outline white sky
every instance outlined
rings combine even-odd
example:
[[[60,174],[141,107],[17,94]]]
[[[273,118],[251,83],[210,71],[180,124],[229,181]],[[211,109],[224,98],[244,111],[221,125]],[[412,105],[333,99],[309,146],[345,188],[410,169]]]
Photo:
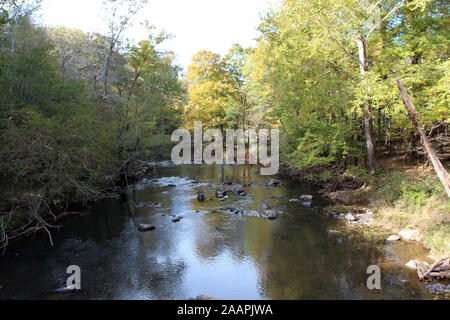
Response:
[[[254,40],[258,35],[256,28],[259,24],[261,16],[273,3],[277,3],[281,0],[149,0],[149,4],[143,10],[137,20],[146,19],[159,30],[163,30],[173,35],[173,39],[167,41],[163,48],[175,51],[179,64],[185,67],[190,64],[191,58],[195,53],[201,50],[208,50],[224,55],[234,43],[238,43],[245,47],[254,45]],[[80,29],[86,31],[97,31],[102,32],[104,24],[102,17],[101,0],[43,0],[41,13],[42,23],[48,26],[63,26]],[[127,32],[126,36],[135,40],[141,40],[146,38],[147,32],[144,27],[138,25]]]

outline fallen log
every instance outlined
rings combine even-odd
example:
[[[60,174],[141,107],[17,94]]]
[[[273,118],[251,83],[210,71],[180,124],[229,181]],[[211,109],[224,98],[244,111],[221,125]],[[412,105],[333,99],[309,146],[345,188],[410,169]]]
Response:
[[[411,101],[406,90],[399,80],[397,78],[397,85],[408,113],[413,126],[419,134],[423,146],[426,152],[427,156],[429,160],[432,164],[440,180],[444,187],[449,198],[450,198],[450,176],[442,164],[437,156],[428,140],[426,135],[420,126],[418,122],[417,115],[415,107]]]
[[[417,267],[417,273],[420,281],[443,280],[450,279],[450,257],[443,259],[428,267],[425,263],[418,262],[416,263]]]

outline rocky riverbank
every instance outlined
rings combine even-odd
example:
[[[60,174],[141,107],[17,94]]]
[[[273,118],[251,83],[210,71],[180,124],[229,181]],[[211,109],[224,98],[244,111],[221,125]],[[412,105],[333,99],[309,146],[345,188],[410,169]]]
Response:
[[[433,171],[428,168],[388,166],[384,172],[375,177],[370,176],[361,171],[354,170],[341,171],[336,168],[326,167],[321,167],[300,171],[282,168],[282,175],[298,182],[309,182],[319,187],[321,196],[330,202],[330,206],[325,209],[325,213],[345,222],[354,230],[371,238],[376,237],[381,238],[388,243],[403,242],[415,242],[430,250],[428,257],[430,264],[450,256],[450,202],[440,188]],[[449,280],[448,273],[442,273],[438,280]],[[411,255],[411,262],[427,263]]]

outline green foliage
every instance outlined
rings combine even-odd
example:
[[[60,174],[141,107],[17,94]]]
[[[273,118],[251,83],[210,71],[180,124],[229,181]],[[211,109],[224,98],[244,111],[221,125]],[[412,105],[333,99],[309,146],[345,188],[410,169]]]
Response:
[[[244,71],[249,99],[262,114],[261,119],[273,126],[282,128],[282,152],[289,165],[298,168],[303,168],[326,164],[351,164],[364,153],[365,134],[362,120],[367,112],[372,121],[378,124],[378,135],[374,137],[378,145],[390,139],[409,137],[412,128],[395,84],[397,78],[401,78],[408,88],[416,105],[421,122],[429,128],[436,121],[448,122],[449,62],[448,4],[444,1],[408,1],[408,5],[398,6],[398,1],[384,1],[380,3],[380,30],[373,29],[369,23],[376,1],[366,1],[362,6],[360,1],[346,0],[285,0],[280,7],[269,12],[265,17],[259,28],[261,34],[257,46],[247,59]],[[362,37],[366,48],[367,63],[365,74],[361,77],[358,46]]]
[[[11,224],[4,227],[9,229],[28,224],[29,227],[43,227],[34,214],[45,216],[51,212],[59,213],[73,205],[85,204],[102,197],[128,174],[133,176],[134,160],[158,158],[171,145],[170,133],[182,123],[180,106],[185,90],[179,79],[180,68],[174,65],[174,54],[160,50],[156,47],[166,39],[165,35],[151,36],[134,47],[122,47],[120,52],[111,50],[105,54],[108,38],[98,34],[89,35],[77,30],[61,28],[48,30],[34,25],[29,14],[17,11],[14,25],[8,23],[0,28],[7,35],[0,44],[0,166],[1,211],[8,210],[13,217]]]

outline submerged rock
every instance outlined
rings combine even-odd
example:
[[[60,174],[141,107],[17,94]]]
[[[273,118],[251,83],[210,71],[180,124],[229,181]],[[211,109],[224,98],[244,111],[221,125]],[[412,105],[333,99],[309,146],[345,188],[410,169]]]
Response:
[[[160,205],[158,203],[144,202],[133,202],[131,203],[127,203],[124,205],[129,206],[134,206],[136,208],[151,207],[155,207]]]
[[[444,286],[446,285],[438,284],[432,284],[434,285],[429,285],[425,287],[428,292],[434,295],[439,295],[446,294],[450,293],[450,285]]]
[[[312,207],[312,202],[303,202],[302,204],[303,206],[308,208]]]
[[[140,224],[138,228],[139,230],[139,231],[143,232],[152,231],[156,229],[156,227],[151,225],[145,224]]]

